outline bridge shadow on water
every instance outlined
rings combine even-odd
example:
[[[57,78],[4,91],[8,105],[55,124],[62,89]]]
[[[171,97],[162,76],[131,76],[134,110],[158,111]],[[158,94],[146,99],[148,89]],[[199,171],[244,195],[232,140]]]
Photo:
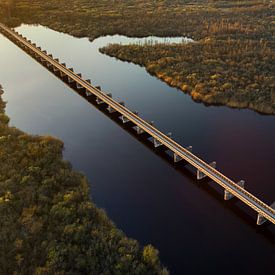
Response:
[[[76,83],[69,83],[66,76],[62,77],[58,71],[54,71],[52,67],[47,67],[47,65],[41,61],[39,61],[46,69],[55,75],[58,79],[62,80],[65,84],[102,113],[114,122],[132,137],[136,139],[154,154],[160,158],[173,169],[193,183],[195,187],[203,191],[212,198],[219,202],[220,206],[227,210],[231,211],[231,212],[259,234],[261,235],[274,245],[275,243],[275,238],[274,231],[269,226],[271,222],[267,222],[261,226],[257,226],[255,222],[255,214],[252,209],[246,207],[242,202],[235,198],[234,198],[229,201],[225,201],[223,197],[223,188],[213,183],[211,179],[207,177],[199,181],[196,178],[196,170],[183,160],[179,162],[175,163],[173,157],[172,152],[164,146],[155,147],[151,137],[146,133],[138,134],[132,122],[123,123],[118,112],[110,113],[107,109],[107,104],[103,103],[101,104],[97,104],[96,97],[92,94],[87,97],[85,89],[81,88],[82,89],[77,88]],[[33,58],[38,61],[35,57],[28,53]]]
[[[86,96],[85,91],[77,89],[75,85],[68,83],[62,79],[66,84],[69,87],[75,91],[79,95],[87,101],[94,107],[115,123],[132,137],[136,139],[152,153],[156,155],[160,158],[173,169],[193,183],[195,187],[205,192],[217,201],[218,201],[221,207],[230,211],[236,216],[247,224],[274,244],[275,244],[275,237],[273,232],[268,228],[271,223],[268,222],[258,227],[255,223],[255,213],[250,209],[245,209],[245,205],[235,197],[229,201],[225,201],[223,197],[223,189],[214,183],[211,179],[207,177],[199,181],[196,178],[196,170],[187,162],[183,160],[176,163],[174,162],[173,155],[169,149],[164,146],[155,147],[152,139],[149,134],[145,133],[141,134],[137,134],[137,132],[134,128],[134,124],[130,122],[124,124],[120,118],[120,114],[116,112],[111,114],[107,109],[107,104],[97,104],[95,95]],[[61,78],[57,75],[58,78]]]

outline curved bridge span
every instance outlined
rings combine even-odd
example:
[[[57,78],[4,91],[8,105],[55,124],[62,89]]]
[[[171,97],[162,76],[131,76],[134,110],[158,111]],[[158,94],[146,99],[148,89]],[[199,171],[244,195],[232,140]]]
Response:
[[[224,199],[228,200],[235,196],[258,213],[257,220],[257,224],[260,225],[268,220],[275,225],[275,202],[270,207],[265,203],[246,190],[244,188],[244,181],[234,182],[216,169],[216,162],[213,162],[209,164],[204,161],[191,152],[192,147],[185,148],[172,139],[170,133],[166,135],[153,126],[152,124],[139,117],[137,113],[131,111],[125,107],[123,102],[118,102],[113,99],[112,98],[111,94],[106,94],[101,91],[100,87],[93,87],[90,80],[84,80],[81,75],[73,72],[73,69],[68,69],[64,63],[60,63],[58,59],[54,59],[52,55],[48,54],[35,44],[28,40],[20,34],[0,23],[0,32],[46,67],[62,78],[65,82],[75,84],[77,88],[87,96],[92,95],[96,97],[96,102],[99,104],[105,103],[109,112],[118,112],[123,123],[132,122],[138,134],[147,133],[153,138],[155,147],[164,146],[173,152],[175,162],[183,160],[195,167],[197,171],[197,179],[199,180],[207,176],[222,187],[224,188]]]

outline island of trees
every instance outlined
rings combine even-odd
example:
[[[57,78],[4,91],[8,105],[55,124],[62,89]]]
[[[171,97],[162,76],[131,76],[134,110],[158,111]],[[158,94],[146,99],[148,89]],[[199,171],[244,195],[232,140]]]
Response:
[[[161,266],[157,250],[150,245],[142,247],[134,240],[128,238],[119,230],[115,226],[106,215],[103,210],[97,208],[90,198],[87,179],[83,175],[73,171],[70,164],[62,159],[62,142],[52,137],[46,136],[31,136],[9,125],[9,119],[5,114],[5,104],[1,98],[3,91],[0,86],[0,226],[0,274],[168,274],[167,270]]]
[[[223,41],[212,39],[207,39],[198,43],[163,45],[118,45],[114,44],[100,49],[102,53],[146,67],[148,72],[164,81],[170,85],[190,94],[194,100],[203,102],[207,104],[221,105],[225,105],[236,108],[249,108],[265,114],[275,114],[275,76],[274,53],[266,41],[259,42],[251,40],[241,41],[243,40],[230,39]]]

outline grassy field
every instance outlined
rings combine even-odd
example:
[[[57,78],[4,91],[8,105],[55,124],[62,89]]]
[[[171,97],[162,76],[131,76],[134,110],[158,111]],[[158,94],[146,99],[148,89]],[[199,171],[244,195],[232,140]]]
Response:
[[[158,251],[150,245],[143,248],[134,240],[128,238],[119,230],[115,226],[101,209],[98,209],[90,199],[88,183],[84,176],[72,170],[71,165],[62,159],[62,142],[52,137],[40,136],[31,136],[9,125],[9,118],[4,114],[5,104],[1,99],[3,91],[0,87],[0,224],[0,274],[164,274],[169,273],[161,267],[158,255]]]

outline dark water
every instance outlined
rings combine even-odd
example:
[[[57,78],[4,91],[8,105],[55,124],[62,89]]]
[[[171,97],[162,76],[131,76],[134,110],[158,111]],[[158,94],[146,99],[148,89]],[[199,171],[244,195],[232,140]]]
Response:
[[[268,274],[274,272],[275,248],[275,227],[268,223],[260,228],[256,226],[256,213],[237,200],[223,202],[223,191],[214,183],[210,181],[197,182],[191,169],[173,165],[161,151],[154,150],[144,139],[140,142],[129,129],[125,129],[77,94],[20,49],[5,38],[0,35],[0,82],[5,89],[4,99],[8,101],[7,113],[11,118],[11,124],[30,133],[55,135],[65,142],[64,156],[73,164],[74,168],[85,173],[91,184],[92,196],[97,205],[105,209],[111,219],[130,237],[137,239],[143,244],[151,243],[159,249],[162,261],[173,274]],[[96,49],[112,41],[120,41],[118,37],[100,38],[92,43],[85,39],[78,39],[41,27],[23,26],[17,29],[29,38],[88,78],[92,78],[92,83],[113,94],[114,98],[124,100],[130,109],[138,110],[141,116],[149,120],[154,120],[157,127],[165,132],[171,131],[176,141],[183,145],[193,145],[194,152],[206,160],[218,162],[218,169],[234,180],[244,179],[248,190],[270,205],[275,200],[274,172],[275,154],[275,116],[263,116],[249,110],[238,110],[225,107],[209,107],[193,102],[188,95],[170,87],[146,73],[144,69],[132,64],[122,62],[99,53]]]

